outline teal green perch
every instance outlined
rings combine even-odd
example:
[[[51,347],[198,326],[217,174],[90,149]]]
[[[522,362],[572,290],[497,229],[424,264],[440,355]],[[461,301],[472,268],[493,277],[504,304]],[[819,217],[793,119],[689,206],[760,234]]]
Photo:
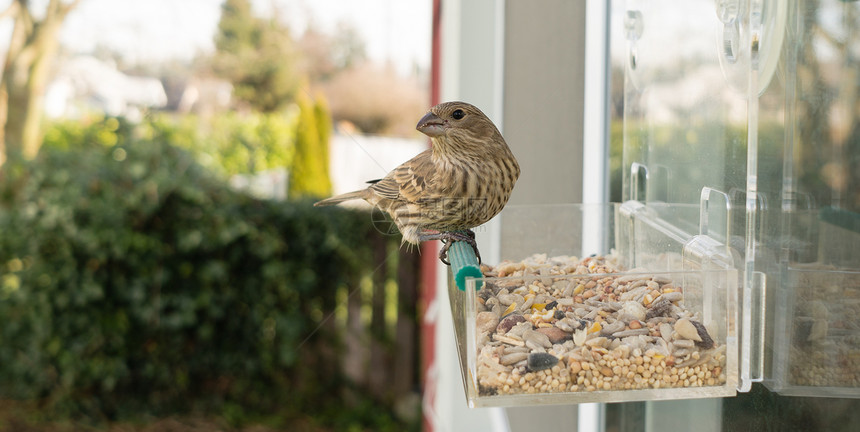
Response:
[[[465,290],[466,282],[466,277],[482,278],[483,276],[480,269],[477,258],[472,247],[467,242],[457,241],[450,245],[448,252],[448,259],[451,264],[450,268],[454,277],[457,287],[461,290]],[[476,289],[480,289],[482,285],[481,281],[476,282]]]

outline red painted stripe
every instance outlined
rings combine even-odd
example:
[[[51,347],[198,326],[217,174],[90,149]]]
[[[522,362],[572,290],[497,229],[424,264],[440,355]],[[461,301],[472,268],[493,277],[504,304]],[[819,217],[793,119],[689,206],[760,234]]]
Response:
[[[421,344],[423,396],[428,400],[424,400],[423,423],[423,432],[433,432],[435,426],[430,415],[435,410],[433,405],[436,393],[436,387],[435,376],[428,382],[428,372],[434,368],[435,360],[435,341],[436,317],[432,317],[432,320],[427,320],[425,314],[429,307],[436,299],[436,290],[437,282],[436,273],[439,262],[437,258],[438,250],[438,243],[434,241],[421,244],[421,308],[422,312],[421,327]],[[431,106],[440,103],[441,29],[441,17],[442,0],[433,0],[432,24],[430,98]]]

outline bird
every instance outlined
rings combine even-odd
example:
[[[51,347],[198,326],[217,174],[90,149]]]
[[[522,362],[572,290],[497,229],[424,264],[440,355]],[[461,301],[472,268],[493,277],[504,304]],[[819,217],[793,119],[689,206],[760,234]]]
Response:
[[[520,173],[519,164],[497,127],[479,108],[466,102],[452,101],[433,106],[417,123],[416,129],[430,138],[432,147],[395,168],[381,179],[368,181],[369,186],[363,189],[339,195],[316,202],[315,206],[335,205],[351,200],[362,199],[390,215],[402,235],[402,243],[418,244],[423,241],[440,240],[444,244],[439,253],[439,259],[448,266],[447,251],[453,242],[464,241],[472,247],[480,263],[480,256],[472,229],[487,222],[501,211],[508,201]]]

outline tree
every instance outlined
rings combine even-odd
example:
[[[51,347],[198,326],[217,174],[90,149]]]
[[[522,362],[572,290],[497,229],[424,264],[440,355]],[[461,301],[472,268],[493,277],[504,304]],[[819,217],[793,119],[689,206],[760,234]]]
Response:
[[[310,24],[297,43],[302,55],[303,65],[302,70],[315,84],[328,81],[339,73],[365,61],[367,57],[365,48],[365,44],[356,28],[350,24],[341,22],[338,26],[334,35],[330,35],[322,32]]]
[[[254,17],[249,0],[226,0],[222,7],[222,13],[215,39],[216,53],[213,59],[213,68],[218,75],[232,83],[234,87],[234,96],[239,102],[259,111],[268,112],[278,111],[293,101],[300,81],[296,65],[297,57],[289,30],[281,24],[276,14],[271,20]]]
[[[329,177],[328,166],[330,139],[333,128],[332,120],[330,110],[327,101],[321,93],[315,98],[314,113],[318,135],[321,146],[320,145],[321,159],[325,163],[321,166],[325,167],[325,176]]]
[[[299,93],[297,101],[300,111],[296,134],[294,159],[290,173],[288,197],[293,198],[299,198],[308,196],[320,198],[325,197],[331,194],[332,187],[329,175],[328,163],[330,130],[332,126],[328,108],[323,96],[318,96],[316,102],[311,97],[304,93]]]
[[[427,97],[425,89],[416,78],[402,78],[391,66],[381,66],[370,63],[363,63],[349,68],[335,75],[324,87],[331,104],[332,116],[336,122],[346,121],[353,124],[364,133],[409,136],[415,136],[415,121],[425,113],[427,108]]]
[[[7,9],[0,14],[0,19],[12,18],[13,26],[8,48],[3,66],[3,74],[0,80],[0,122],[3,126],[0,136],[0,165],[6,160],[16,160],[35,157],[41,144],[40,126],[45,89],[48,81],[50,65],[58,48],[58,35],[65,17],[82,0],[73,0],[66,2],[59,0],[50,0],[39,20],[33,12],[29,0],[13,0]]]

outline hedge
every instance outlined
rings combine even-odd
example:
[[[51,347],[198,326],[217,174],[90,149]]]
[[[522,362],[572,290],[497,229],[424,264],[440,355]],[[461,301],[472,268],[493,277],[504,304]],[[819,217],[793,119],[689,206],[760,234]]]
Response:
[[[339,209],[319,209],[306,202],[259,201],[233,191],[182,150],[158,140],[123,139],[116,143],[69,150],[45,146],[38,159],[16,170],[6,168],[0,194],[0,398],[37,400],[51,415],[114,419],[140,412],[156,415],[183,412],[332,412],[339,403],[337,390],[343,379],[321,356],[319,346],[339,347],[338,336],[317,328],[320,311],[333,306],[336,288],[355,285],[370,266],[367,237],[375,234],[368,215]],[[397,424],[382,408],[362,423]]]

